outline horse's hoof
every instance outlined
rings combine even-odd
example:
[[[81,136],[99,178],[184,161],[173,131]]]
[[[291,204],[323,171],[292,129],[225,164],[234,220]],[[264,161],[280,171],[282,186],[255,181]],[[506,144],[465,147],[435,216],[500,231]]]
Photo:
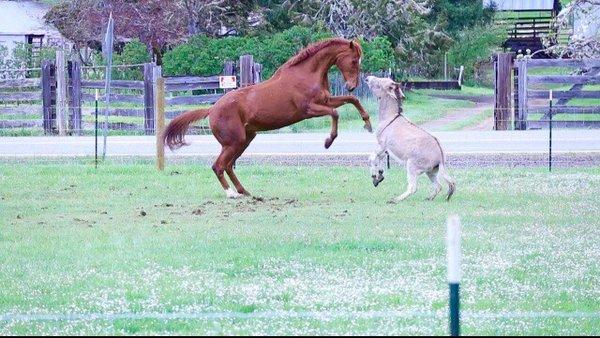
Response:
[[[231,189],[226,190],[226,194],[227,198],[232,199],[237,199],[243,197],[244,195],[239,193],[233,189],[229,188]]]
[[[239,191],[237,192],[245,196],[250,197],[252,196],[251,193],[247,192],[249,191],[243,190],[241,191]]]
[[[328,137],[325,141],[325,149],[329,149],[333,142],[333,139],[329,138]]]
[[[371,122],[367,122],[364,126],[365,129],[370,133],[374,132],[373,131],[372,127],[370,123]]]

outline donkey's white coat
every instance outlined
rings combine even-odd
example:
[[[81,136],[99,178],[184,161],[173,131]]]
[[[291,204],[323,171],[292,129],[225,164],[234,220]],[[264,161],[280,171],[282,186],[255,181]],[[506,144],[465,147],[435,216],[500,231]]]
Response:
[[[447,182],[449,188],[447,197],[448,201],[455,191],[455,181],[447,174],[444,154],[439,141],[432,135],[415,125],[402,115],[401,103],[404,97],[400,84],[390,79],[370,76],[366,80],[371,90],[378,99],[379,103],[379,123],[376,135],[378,143],[378,148],[370,157],[371,174],[373,179],[373,183],[376,187],[384,178],[383,174],[385,169],[385,156],[386,152],[398,160],[406,162],[408,185],[406,192],[396,198],[396,201],[402,201],[415,192],[417,188],[417,179],[420,174],[427,173],[434,189],[427,199],[433,200],[441,190],[440,178]]]

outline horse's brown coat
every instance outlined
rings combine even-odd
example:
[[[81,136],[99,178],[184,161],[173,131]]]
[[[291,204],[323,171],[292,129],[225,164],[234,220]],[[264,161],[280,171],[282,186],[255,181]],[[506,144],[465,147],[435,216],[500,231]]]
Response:
[[[324,145],[328,149],[337,136],[338,124],[338,114],[335,108],[347,103],[353,104],[358,110],[365,123],[365,128],[371,131],[370,117],[355,96],[343,96],[331,97],[329,89],[328,72],[335,64],[342,73],[348,89],[353,90],[358,85],[362,50],[358,42],[341,39],[330,39],[309,46],[281,66],[270,79],[259,84],[246,87],[227,93],[210,108],[187,112],[177,117],[168,125],[164,135],[166,145],[173,149],[186,145],[184,137],[190,123],[209,116],[211,129],[215,137],[222,146],[221,152],[212,167],[223,188],[231,198],[238,195],[232,194],[223,172],[227,173],[239,194],[248,194],[235,175],[233,168],[235,163],[259,131],[274,130],[311,118],[329,115],[332,119],[332,130]]]

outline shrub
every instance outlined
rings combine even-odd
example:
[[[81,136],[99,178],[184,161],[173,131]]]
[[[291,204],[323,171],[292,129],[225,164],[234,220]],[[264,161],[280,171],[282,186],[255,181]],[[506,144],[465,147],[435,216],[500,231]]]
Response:
[[[250,54],[254,56],[255,62],[261,63],[263,67],[263,78],[269,78],[275,71],[279,67],[300,50],[309,44],[332,36],[324,29],[295,26],[284,31],[274,34],[257,36],[229,37],[216,39],[200,35],[192,37],[189,41],[176,47],[164,54],[163,61],[163,71],[167,76],[190,75],[210,76],[221,72],[225,61],[230,60],[237,61],[242,54]],[[371,41],[363,41],[362,43],[365,54],[363,60],[363,71],[376,71],[393,66],[394,62],[394,51],[388,39],[384,37],[377,37]]]
[[[467,83],[473,83],[476,69],[479,65],[490,59],[491,54],[502,44],[504,38],[504,34],[502,30],[498,28],[476,26],[465,30],[459,33],[455,42],[448,52],[448,63],[457,67],[461,65],[465,66],[464,78]]]
[[[389,68],[393,68],[395,64],[394,50],[390,41],[385,37],[378,36],[371,41],[362,41],[361,45],[363,49],[363,58],[362,69],[363,71],[372,72],[383,70],[387,70]]]
[[[121,52],[114,54],[113,59],[113,63],[118,65],[137,64],[146,63],[151,61],[150,54],[145,46],[140,40],[136,39],[126,43],[123,47]]]

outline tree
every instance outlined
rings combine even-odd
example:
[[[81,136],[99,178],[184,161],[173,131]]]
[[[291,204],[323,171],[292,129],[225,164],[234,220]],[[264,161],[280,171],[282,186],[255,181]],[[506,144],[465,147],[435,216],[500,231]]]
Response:
[[[440,22],[444,30],[452,36],[455,36],[465,29],[477,26],[484,26],[491,22],[495,12],[494,8],[488,7],[484,7],[481,0],[439,0],[434,2],[432,7],[431,18],[434,23]]]
[[[252,24],[258,23],[251,21],[258,16],[252,14],[259,13],[255,0],[247,0],[243,1],[231,0],[182,0],[182,3],[187,13],[188,31],[189,35],[203,34],[214,37],[233,34],[234,33],[238,34],[247,32]],[[227,29],[223,33],[222,29]],[[260,15],[258,19],[260,22]]]
[[[52,24],[67,38],[71,40],[80,48],[92,45],[96,45],[103,40],[103,35],[110,13],[112,13],[115,20],[115,34],[118,40],[127,40],[137,38],[146,46],[149,53],[153,55],[156,60],[160,65],[163,52],[168,45],[181,40],[188,34],[187,28],[186,13],[181,3],[177,1],[143,0],[136,1],[124,0],[71,0],[54,6],[46,16],[47,22]]]
[[[572,0],[569,4],[564,7],[554,20],[553,25],[556,31],[556,36],[552,36],[544,41],[547,47],[546,52],[556,55],[561,58],[568,56],[574,58],[600,58],[600,31],[588,31],[582,34],[573,34],[566,43],[562,43],[557,37],[564,32],[570,31],[572,19],[576,16],[581,20],[587,21],[598,20],[600,15],[599,7],[600,9],[600,0]]]

